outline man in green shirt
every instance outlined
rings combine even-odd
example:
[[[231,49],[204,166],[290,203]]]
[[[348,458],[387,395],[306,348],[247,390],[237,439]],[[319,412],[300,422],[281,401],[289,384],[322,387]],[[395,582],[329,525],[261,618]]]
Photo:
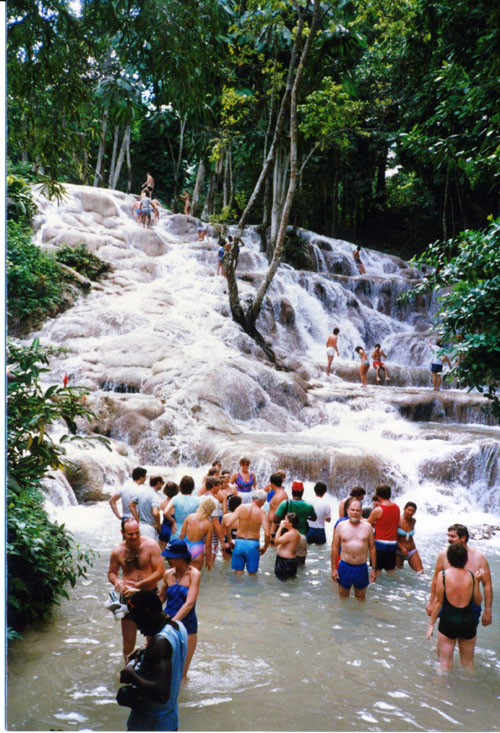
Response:
[[[307,543],[306,536],[308,529],[307,519],[315,521],[317,517],[313,506],[302,499],[304,488],[303,483],[299,481],[294,481],[292,485],[292,500],[283,501],[277,509],[273,519],[273,524],[278,525],[288,512],[294,512],[299,518],[297,529],[301,535],[301,541],[297,550],[297,557],[300,564],[305,564],[307,552]]]

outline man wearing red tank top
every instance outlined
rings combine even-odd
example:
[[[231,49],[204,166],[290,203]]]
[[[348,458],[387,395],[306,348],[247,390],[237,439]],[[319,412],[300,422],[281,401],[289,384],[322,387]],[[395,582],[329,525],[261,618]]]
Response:
[[[396,565],[397,545],[397,531],[400,521],[400,510],[398,506],[391,501],[391,488],[387,485],[381,484],[376,487],[375,492],[380,499],[380,505],[374,508],[368,518],[368,522],[375,528],[375,544],[377,560],[376,570],[378,576],[383,569],[389,572],[395,569]]]

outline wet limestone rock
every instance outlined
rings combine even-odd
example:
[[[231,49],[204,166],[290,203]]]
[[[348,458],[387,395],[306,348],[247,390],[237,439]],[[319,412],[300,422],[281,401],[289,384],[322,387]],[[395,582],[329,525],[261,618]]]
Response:
[[[68,186],[74,196],[81,201],[82,207],[86,211],[106,217],[115,217],[118,213],[115,205],[107,190],[88,186]]]
[[[78,454],[73,454],[69,460],[64,472],[66,477],[70,484],[79,503],[83,503],[106,500],[107,494],[103,491],[104,481],[103,471],[97,461],[89,455],[82,453]]]

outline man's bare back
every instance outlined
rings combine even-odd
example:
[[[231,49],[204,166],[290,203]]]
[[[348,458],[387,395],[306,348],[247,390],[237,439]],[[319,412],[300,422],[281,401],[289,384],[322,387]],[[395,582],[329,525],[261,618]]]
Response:
[[[238,520],[237,538],[244,539],[260,539],[260,530],[263,526],[266,535],[269,535],[269,527],[267,517],[263,509],[254,502],[250,504],[240,505],[233,514],[233,518],[232,527]]]

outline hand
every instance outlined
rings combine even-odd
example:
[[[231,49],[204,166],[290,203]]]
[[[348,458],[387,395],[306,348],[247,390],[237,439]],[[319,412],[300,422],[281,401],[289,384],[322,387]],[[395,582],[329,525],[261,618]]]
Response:
[[[260,547],[259,548],[259,555],[263,555],[266,552],[267,548],[266,546],[262,546]]]
[[[428,616],[431,616],[433,605],[433,603],[431,602],[429,602],[426,607],[426,612]]]
[[[332,579],[336,582],[338,582],[338,570],[339,569],[335,568],[333,569],[332,570]]]
[[[482,615],[482,625],[485,626],[490,625],[492,622],[492,613],[491,609],[485,609]]]
[[[135,673],[130,669],[126,667],[121,670],[120,675],[120,682],[127,684],[129,683],[133,683],[135,679]]]
[[[369,582],[372,583],[376,581],[377,574],[375,568],[371,568],[369,574]]]
[[[433,634],[434,626],[434,624],[433,623],[429,623],[426,636],[426,640],[429,640]]]

